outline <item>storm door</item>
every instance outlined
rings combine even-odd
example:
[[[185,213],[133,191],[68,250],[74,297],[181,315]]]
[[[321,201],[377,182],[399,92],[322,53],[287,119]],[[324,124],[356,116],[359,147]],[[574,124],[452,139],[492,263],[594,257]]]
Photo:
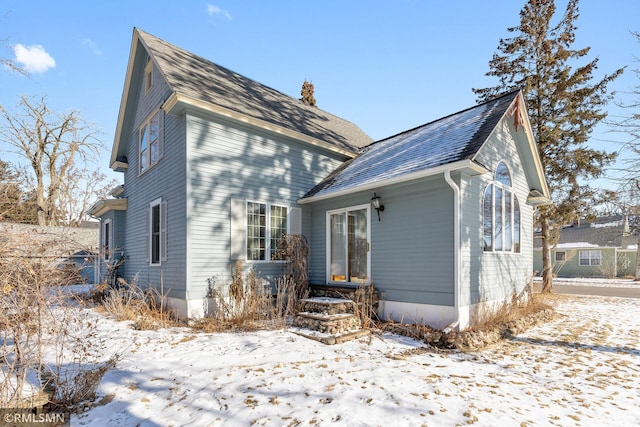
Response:
[[[350,284],[368,283],[370,275],[370,253],[369,249],[370,233],[370,220],[369,205],[327,212],[327,235],[328,245],[327,252],[328,266],[327,266],[329,282],[339,282]]]

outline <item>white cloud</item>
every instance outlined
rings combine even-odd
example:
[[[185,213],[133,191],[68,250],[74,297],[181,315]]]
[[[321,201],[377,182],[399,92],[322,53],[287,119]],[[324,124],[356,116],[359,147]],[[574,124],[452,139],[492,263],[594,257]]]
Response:
[[[49,69],[55,67],[56,63],[53,57],[40,45],[24,46],[21,44],[17,44],[14,48],[14,52],[16,56],[15,61],[23,65],[28,72],[39,73],[43,73]]]
[[[102,55],[102,51],[101,50],[95,42],[88,38],[84,38],[81,42],[83,46],[90,48],[96,56],[100,56]]]
[[[217,15],[221,15],[225,17],[228,21],[232,20],[232,17],[228,11],[224,10],[219,7],[215,5],[209,4],[207,2],[207,12],[209,16]]]

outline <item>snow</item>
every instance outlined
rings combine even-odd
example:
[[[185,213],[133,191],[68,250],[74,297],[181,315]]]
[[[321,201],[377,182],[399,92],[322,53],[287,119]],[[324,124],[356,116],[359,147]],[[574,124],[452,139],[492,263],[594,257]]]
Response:
[[[590,226],[592,228],[596,228],[615,227],[623,226],[624,222],[623,220],[619,220],[619,221],[610,222],[606,223],[591,223]]]
[[[556,248],[559,249],[580,248],[589,248],[594,247],[592,248],[598,247],[598,245],[589,243],[587,242],[571,242],[569,243],[563,243],[557,244]]]
[[[129,322],[117,322],[85,307],[86,316],[95,319],[99,328],[96,339],[110,338],[111,350],[124,355],[113,370],[105,374],[98,391],[101,396],[115,395],[110,402],[72,416],[71,425],[102,426],[186,426],[283,426],[460,425],[471,423],[481,426],[510,425],[640,425],[640,318],[637,314],[640,300],[603,297],[558,296],[557,310],[563,316],[482,351],[470,353],[440,352],[406,337],[383,333],[333,346],[328,346],[284,330],[262,331],[247,333],[204,333],[185,328],[172,328],[155,331],[135,331]]]
[[[598,278],[563,278],[557,277],[553,279],[553,286],[582,286],[605,287],[630,288],[640,288],[640,282],[629,279],[622,279],[618,278],[614,279]],[[534,277],[534,283],[542,283],[542,277]]]

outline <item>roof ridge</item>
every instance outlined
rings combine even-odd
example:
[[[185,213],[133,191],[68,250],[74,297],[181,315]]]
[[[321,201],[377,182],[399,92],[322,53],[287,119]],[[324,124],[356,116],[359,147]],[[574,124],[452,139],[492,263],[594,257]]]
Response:
[[[145,37],[150,37],[161,43],[168,45],[172,48],[193,56],[220,69],[222,71],[227,72],[245,80],[251,81],[292,101],[298,104],[298,107],[312,112],[319,111],[336,119],[354,126],[358,126],[353,121],[340,117],[319,107],[312,107],[305,104],[299,99],[292,96],[252,78],[251,78],[229,68],[219,64],[203,56],[169,42],[155,35],[140,29],[141,28],[134,27],[134,29],[138,31],[144,40]],[[368,135],[360,129],[367,137]]]
[[[517,89],[495,97],[490,100],[486,101],[453,113],[447,115],[436,119],[426,123],[416,126],[412,128],[373,142],[363,147],[361,147],[361,151],[363,151],[374,145],[379,143],[399,136],[405,134],[410,133],[419,129],[436,123],[450,118],[457,115],[465,113],[471,110],[485,106],[488,104],[497,102],[499,99],[507,97],[516,94],[521,90]]]

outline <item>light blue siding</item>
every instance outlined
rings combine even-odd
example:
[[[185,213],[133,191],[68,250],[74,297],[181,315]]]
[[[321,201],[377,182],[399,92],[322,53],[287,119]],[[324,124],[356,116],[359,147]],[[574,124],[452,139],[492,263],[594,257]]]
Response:
[[[138,130],[140,126],[161,104],[169,96],[170,92],[160,73],[154,70],[151,90],[147,94],[143,85],[139,85],[137,92],[129,95],[135,98],[135,115],[131,120],[132,126],[128,134],[127,149],[128,169],[125,173],[124,197],[128,198],[126,218],[125,278],[129,281],[137,280],[140,286],[152,285],[158,288],[162,285],[166,294],[171,297],[186,298],[186,183],[185,126],[183,117],[164,115],[164,125],[162,130],[163,156],[158,163],[139,176]],[[168,244],[167,259],[159,266],[150,266],[145,256],[147,240],[146,231],[147,212],[150,202],[160,198],[167,203],[167,240]],[[138,72],[143,72],[144,68],[138,68]]]
[[[302,196],[344,160],[332,154],[300,144],[285,137],[228,121],[219,117],[189,113],[186,119],[188,126],[188,204],[187,211],[190,273],[188,278],[190,285],[189,298],[203,298],[206,294],[212,277],[216,286],[224,286],[230,282],[230,270],[235,264],[235,260],[231,260],[231,224],[230,211],[231,199],[236,199],[281,204],[293,207]],[[244,267],[253,267],[260,277],[272,279],[281,275],[283,266],[280,262],[260,261],[247,261]],[[303,211],[303,231],[308,229],[309,214]]]
[[[376,189],[376,194],[380,197],[385,207],[379,222],[375,209],[371,208],[371,274],[373,283],[377,290],[386,293],[386,299],[392,301],[450,306],[454,306],[453,275],[453,192],[441,175],[432,178]],[[312,284],[326,284],[326,211],[346,207],[370,203],[374,191],[366,191],[347,196],[312,203],[311,216],[312,229],[311,236],[312,248],[311,252],[310,279]]]
[[[499,300],[521,291],[532,276],[533,224],[533,208],[525,202],[530,189],[513,136],[517,138],[525,138],[522,128],[515,132],[509,119],[503,119],[497,126],[488,142],[481,149],[476,160],[490,170],[489,174],[473,177],[464,177],[463,182],[465,198],[462,211],[463,237],[469,246],[463,253],[463,271],[462,276],[467,282],[463,284],[462,297],[470,300],[460,302],[465,305],[486,301]],[[514,193],[518,200],[521,211],[521,253],[484,252],[482,236],[482,211],[484,190],[492,178],[500,160],[506,164],[511,174]]]

